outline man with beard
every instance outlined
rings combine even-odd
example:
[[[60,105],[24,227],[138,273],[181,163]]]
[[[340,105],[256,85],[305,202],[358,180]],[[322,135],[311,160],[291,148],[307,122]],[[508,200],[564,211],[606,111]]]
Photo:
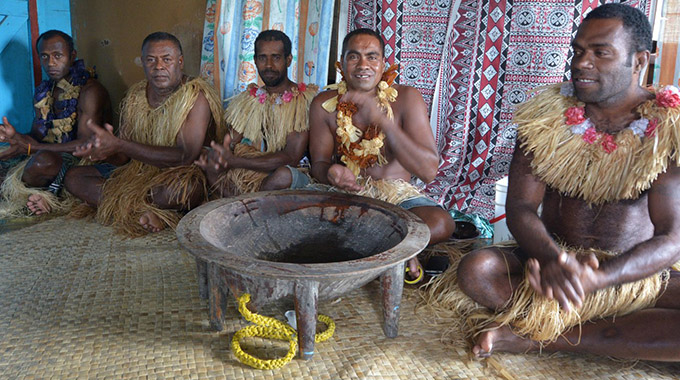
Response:
[[[258,73],[265,85],[259,87],[254,83],[249,85],[246,91],[232,98],[225,112],[227,124],[231,127],[231,133],[225,137],[222,144],[211,142],[211,148],[204,151],[195,163],[206,171],[209,184],[218,196],[225,197],[261,190],[272,190],[286,188],[290,185],[291,168],[298,165],[305,155],[308,141],[308,106],[319,88],[314,85],[296,84],[287,77],[287,69],[292,62],[291,41],[284,33],[276,30],[267,30],[260,33],[255,41],[255,61]]]
[[[57,30],[50,30],[37,37],[36,46],[42,69],[49,78],[38,85],[35,90],[34,103],[36,117],[29,134],[19,134],[5,116],[0,124],[0,142],[8,142],[10,147],[0,152],[0,170],[12,167],[2,188],[3,211],[12,214],[19,213],[26,209],[36,215],[68,209],[68,202],[60,202],[57,197],[62,187],[66,170],[79,161],[72,154],[76,147],[88,139],[92,132],[84,125],[90,119],[99,124],[111,121],[112,111],[108,92],[96,78],[94,70],[87,68],[82,60],[77,60],[73,40],[69,35]],[[0,174],[0,182],[5,178]]]
[[[443,284],[452,285],[456,279],[459,289],[451,285],[449,291],[466,293],[456,303],[464,318],[463,325],[474,326],[466,335],[474,340],[473,353],[478,357],[487,357],[494,351],[522,352],[543,350],[581,352],[630,359],[680,361],[680,300],[680,274],[670,268],[680,260],[680,124],[680,93],[677,88],[649,89],[638,86],[641,75],[648,63],[651,46],[651,26],[641,11],[623,4],[606,4],[594,10],[585,18],[572,42],[571,83],[552,86],[519,108],[515,116],[518,140],[510,170],[508,198],[506,208],[509,228],[517,244],[478,250],[463,257],[457,269],[439,279]]]

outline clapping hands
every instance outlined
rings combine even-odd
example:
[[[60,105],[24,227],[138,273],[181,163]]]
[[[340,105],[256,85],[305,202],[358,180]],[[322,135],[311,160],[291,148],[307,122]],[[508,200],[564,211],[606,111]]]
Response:
[[[228,170],[230,161],[233,157],[233,151],[231,147],[231,137],[228,133],[224,138],[223,142],[221,145],[213,141],[210,143],[211,149],[205,149],[194,163],[205,171],[215,174]]]
[[[92,133],[89,139],[83,144],[76,147],[73,154],[78,157],[87,158],[92,161],[99,161],[104,160],[118,152],[118,143],[119,139],[113,133],[114,130],[112,125],[106,123],[104,127],[96,124],[91,119],[87,121],[86,126]]]
[[[573,253],[562,251],[555,260],[550,261],[542,267],[538,260],[532,258],[528,260],[529,282],[535,291],[549,299],[555,299],[565,311],[569,312],[573,306],[577,308],[581,307],[587,295],[599,289],[601,273],[599,269],[599,262],[594,254],[578,257]]]

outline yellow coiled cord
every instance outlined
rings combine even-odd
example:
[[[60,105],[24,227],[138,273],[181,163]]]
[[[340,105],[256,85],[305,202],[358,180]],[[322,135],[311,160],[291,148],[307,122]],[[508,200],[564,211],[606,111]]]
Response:
[[[238,298],[239,311],[244,318],[248,321],[257,324],[252,326],[248,326],[236,332],[232,340],[232,350],[239,361],[252,367],[258,369],[276,369],[282,367],[293,359],[297,350],[297,331],[290,326],[276,319],[251,312],[246,306],[250,299],[250,294],[245,293]],[[247,337],[260,337],[288,341],[289,343],[289,350],[283,358],[267,360],[257,358],[243,351],[240,345],[240,340]],[[335,323],[329,316],[318,314],[318,320],[326,324],[328,328],[323,332],[315,335],[315,342],[321,342],[330,338],[333,334],[335,330]]]

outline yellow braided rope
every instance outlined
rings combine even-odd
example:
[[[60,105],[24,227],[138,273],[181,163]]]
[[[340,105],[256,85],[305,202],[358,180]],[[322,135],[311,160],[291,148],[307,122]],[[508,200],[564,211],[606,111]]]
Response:
[[[244,328],[236,332],[232,340],[232,350],[239,361],[252,367],[258,369],[275,369],[280,368],[292,360],[296,353],[297,349],[297,334],[296,330],[284,323],[276,319],[251,312],[246,306],[250,299],[250,294],[245,293],[238,298],[239,311],[244,318],[248,321],[256,324]],[[240,346],[240,340],[244,338],[253,336],[258,337],[289,341],[289,350],[283,358],[267,360],[257,358],[243,351]],[[335,323],[329,316],[318,314],[318,320],[326,324],[328,328],[323,332],[315,335],[315,342],[321,342],[330,338],[333,334],[335,330]]]

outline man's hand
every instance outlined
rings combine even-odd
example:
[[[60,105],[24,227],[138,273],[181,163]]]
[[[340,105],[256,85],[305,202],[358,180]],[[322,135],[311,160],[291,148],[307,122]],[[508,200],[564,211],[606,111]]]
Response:
[[[210,154],[210,149],[206,148],[204,148],[199,155],[198,159],[194,161],[194,164],[198,166],[203,170],[207,172],[207,171],[211,171],[215,168],[213,166],[209,164],[208,158],[209,152]]]
[[[334,164],[329,167],[327,174],[327,177],[329,184],[340,189],[348,191],[359,191],[364,188],[356,183],[356,178],[350,169],[345,166],[337,164]]]
[[[16,136],[17,135],[16,130],[8,121],[7,117],[2,117],[2,124],[0,124],[0,142],[5,142],[13,144]]]
[[[210,172],[214,174],[218,174],[225,171],[230,167],[229,162],[234,156],[231,147],[231,137],[228,133],[224,138],[222,145],[219,144],[214,141],[210,143],[212,149],[203,151],[194,163],[205,171]]]
[[[221,145],[213,141],[210,142],[210,148],[204,148],[201,152],[194,164],[205,171],[208,176],[214,178],[221,173],[227,170],[229,166],[229,162],[225,159],[222,158],[222,152],[228,157],[232,156],[231,145],[231,137],[228,133],[224,138]]]
[[[550,299],[555,299],[565,311],[569,312],[572,304],[577,308],[581,307],[587,295],[599,289],[600,278],[599,263],[594,254],[577,258],[575,254],[562,251],[559,256],[542,267],[537,260],[533,258],[528,261],[529,275],[529,280],[532,287],[536,292]]]
[[[73,154],[78,157],[86,157],[92,161],[99,161],[104,160],[113,155],[118,153],[119,147],[118,145],[120,140],[113,133],[113,126],[107,123],[106,123],[104,128],[96,124],[91,119],[86,122],[87,127],[92,133],[90,139],[85,143],[77,147],[76,148]]]
[[[387,115],[378,102],[377,98],[374,94],[349,90],[348,92],[343,95],[339,101],[342,102],[349,102],[354,104],[358,107],[356,113],[357,119],[366,121],[366,125],[375,125],[382,128],[391,126],[392,123],[386,123],[387,119]]]
[[[9,123],[7,117],[3,117],[2,120],[3,122],[0,126],[0,142],[5,142],[9,144],[14,147],[14,155],[28,154],[28,147],[30,143],[34,144],[38,143],[31,138],[26,135],[17,132],[13,125]]]

